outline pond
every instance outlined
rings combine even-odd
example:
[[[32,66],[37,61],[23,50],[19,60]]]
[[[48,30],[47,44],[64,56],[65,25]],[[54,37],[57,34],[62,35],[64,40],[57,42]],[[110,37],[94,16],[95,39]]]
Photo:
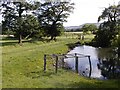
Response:
[[[101,48],[97,48],[90,46],[82,45],[84,46],[78,46],[74,48],[74,49],[69,52],[68,53],[68,54],[72,54],[77,53],[85,55],[90,55],[91,62],[92,68],[91,74],[91,78],[106,79],[107,79],[107,75],[103,75],[105,74],[103,73],[101,68],[99,67],[102,66],[103,66],[103,62],[106,61],[108,61],[106,60],[116,56],[113,55],[112,49],[110,48],[103,48],[105,49]],[[80,75],[87,76],[88,78],[90,70],[90,69],[88,57],[80,57],[82,58],[78,58],[78,72]],[[75,70],[75,59],[74,57],[68,58],[70,57],[64,59],[64,60],[72,70]],[[111,65],[110,70],[112,70],[111,68],[113,67]]]

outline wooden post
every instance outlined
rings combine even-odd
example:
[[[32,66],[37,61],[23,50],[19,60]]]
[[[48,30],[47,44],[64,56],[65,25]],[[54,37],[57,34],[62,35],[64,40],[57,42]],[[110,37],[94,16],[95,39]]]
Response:
[[[56,60],[55,71],[57,74],[58,64],[58,56],[56,54]]]
[[[76,52],[75,54],[75,68],[77,74],[78,72],[78,58]]]
[[[64,57],[62,57],[62,68],[64,68]]]
[[[91,73],[92,69],[91,63],[90,56],[88,56],[90,68],[89,75],[89,79],[91,77]]]
[[[44,73],[46,70],[46,53],[44,56]]]

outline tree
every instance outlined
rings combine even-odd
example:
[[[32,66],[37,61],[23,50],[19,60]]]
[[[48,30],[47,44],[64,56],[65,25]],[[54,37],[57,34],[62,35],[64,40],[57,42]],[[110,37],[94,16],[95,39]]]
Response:
[[[120,5],[115,6],[117,5],[115,5],[111,5],[113,6],[109,6],[109,7],[104,9],[102,13],[103,14],[98,17],[98,22],[102,20],[108,19],[107,20],[107,21],[112,22],[114,22],[115,23],[119,17],[120,11]]]
[[[106,7],[102,13],[103,14],[99,16],[98,21],[104,20],[103,21],[105,22],[101,23],[101,24],[97,33],[94,40],[95,40],[95,42],[96,46],[101,47],[105,47],[112,46],[112,44],[114,48],[117,48],[115,49],[111,49],[113,50],[113,54],[115,54],[115,56],[113,56],[109,59],[105,60],[107,61],[101,61],[103,62],[102,65],[102,74],[103,74],[109,78],[120,78],[119,76],[120,76],[119,68],[120,64],[120,5],[111,5],[113,6],[109,6],[107,9]]]
[[[108,23],[109,28],[108,28],[110,32],[113,32],[111,33],[115,35],[119,33],[118,32],[116,28],[119,24],[118,21],[120,18],[119,19],[120,15],[120,5],[115,6],[117,5],[115,5],[111,5],[113,6],[109,6],[108,8],[104,8],[106,9],[101,13],[103,14],[98,17],[98,21],[104,20],[108,20],[104,22],[108,22],[109,24]],[[104,24],[104,23],[103,22],[103,24]],[[117,33],[116,34],[116,32],[117,32]]]
[[[117,5],[111,5],[113,6],[109,6],[109,7],[104,9],[102,13],[98,18],[98,22],[99,21],[103,20],[105,22],[101,23],[101,24],[97,33],[94,40],[96,43],[98,47],[104,47],[111,46],[111,44],[114,40],[114,39],[118,33],[119,30],[118,27],[120,25],[118,20],[120,19],[119,16],[120,18],[120,5],[115,6]]]
[[[80,29],[84,32],[82,33],[86,33],[85,34],[89,31],[89,26],[90,25],[87,24],[83,25],[84,26]]]
[[[96,25],[92,24],[89,25],[89,31],[90,29],[91,33],[96,33],[98,29]]]
[[[37,34],[40,34],[41,32],[41,30],[38,20],[36,19],[37,18],[32,15],[27,15],[23,18],[22,19],[23,22],[20,24],[22,25],[21,30],[22,34],[22,38],[26,38],[33,37]],[[17,28],[19,28],[19,21],[15,23],[14,22],[14,26],[17,26],[13,28],[15,28],[13,31],[16,32],[15,35],[17,38],[19,35],[19,33],[17,33],[18,29]],[[40,37],[40,36],[39,35],[39,37]]]
[[[2,24],[4,28],[3,29],[3,30],[8,29],[6,30],[11,30],[18,36],[19,44],[22,44],[22,37],[24,29],[23,28],[24,19],[25,19],[27,12],[28,11],[35,9],[37,6],[29,3],[27,2],[22,2],[18,1],[14,2],[14,0],[13,1],[11,0],[10,2],[6,0],[6,2],[2,2],[4,3],[2,5],[4,9],[3,14],[4,19],[3,24]]]
[[[85,33],[89,32],[89,31],[93,33],[94,32],[96,32],[98,28],[97,27],[96,25],[92,24],[86,24],[81,28],[84,34]]]
[[[100,25],[95,37],[93,41],[95,41],[95,46],[100,47],[105,47],[110,46],[112,41],[111,41],[114,36],[109,30],[110,30],[109,27],[111,23],[107,22],[105,22]]]
[[[58,37],[61,33],[61,28],[63,28],[63,22],[66,22],[66,18],[71,14],[68,13],[72,12],[73,9],[73,5],[75,4],[68,2],[45,2],[42,4],[41,5],[35,13],[36,14],[41,25],[44,30],[45,37],[46,36],[51,37],[51,40],[56,38],[57,35]]]

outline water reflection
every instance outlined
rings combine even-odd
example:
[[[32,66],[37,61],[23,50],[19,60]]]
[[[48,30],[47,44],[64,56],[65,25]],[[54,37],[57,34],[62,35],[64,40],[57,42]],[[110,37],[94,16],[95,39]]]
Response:
[[[107,75],[104,74],[105,69],[104,71],[102,67],[101,69],[102,66],[106,66],[105,65],[103,60],[105,59],[105,60],[110,58],[114,56],[112,54],[112,49],[108,48],[110,49],[106,48],[107,49],[103,48],[105,49],[99,48],[95,48],[91,46],[89,46],[83,45],[85,46],[80,46],[76,47],[67,54],[69,54],[80,53],[78,54],[90,55],[92,67],[91,77],[94,78],[102,79],[106,79]],[[78,66],[79,74],[83,75],[88,77],[89,75],[90,67],[89,69],[90,65],[89,67],[89,61],[87,57],[82,57],[77,60],[79,61]],[[73,69],[71,70],[75,70],[75,58],[65,58],[65,62]],[[109,69],[112,67],[109,67],[109,64],[105,64],[108,65]]]

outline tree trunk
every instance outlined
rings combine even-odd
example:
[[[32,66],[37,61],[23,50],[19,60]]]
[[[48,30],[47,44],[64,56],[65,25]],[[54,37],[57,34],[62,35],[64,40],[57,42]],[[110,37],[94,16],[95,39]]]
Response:
[[[54,39],[54,35],[53,37],[52,35],[50,40],[53,40]]]
[[[51,36],[51,39],[49,40],[53,40],[56,41],[56,37],[55,36]]]
[[[22,36],[23,35],[19,34],[19,42],[18,42],[21,46],[22,44]]]

